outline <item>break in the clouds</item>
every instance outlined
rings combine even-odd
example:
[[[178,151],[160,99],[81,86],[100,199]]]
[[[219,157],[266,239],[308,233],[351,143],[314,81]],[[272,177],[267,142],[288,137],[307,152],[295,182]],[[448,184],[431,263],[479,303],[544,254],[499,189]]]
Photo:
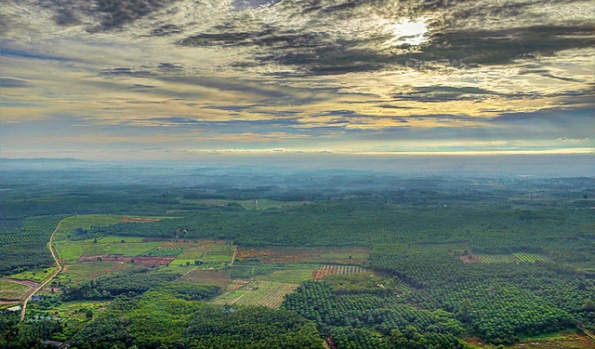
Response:
[[[593,152],[593,37],[595,10],[590,1],[558,0],[465,1],[259,0],[4,0],[0,17],[0,94],[2,151],[5,156],[60,156],[66,153],[88,158],[114,152],[151,157],[189,156],[198,152],[274,152],[405,153],[463,152],[576,153]]]

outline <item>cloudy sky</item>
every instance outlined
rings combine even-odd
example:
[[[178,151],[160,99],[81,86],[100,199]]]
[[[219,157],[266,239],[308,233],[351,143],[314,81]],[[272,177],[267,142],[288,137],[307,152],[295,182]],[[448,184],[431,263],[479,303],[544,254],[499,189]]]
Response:
[[[557,0],[377,0],[271,0],[0,0],[0,137],[1,157],[73,157],[85,159],[187,159],[199,154],[319,153],[362,154],[545,154],[592,154],[594,149],[594,80],[593,49],[595,8],[591,1]]]

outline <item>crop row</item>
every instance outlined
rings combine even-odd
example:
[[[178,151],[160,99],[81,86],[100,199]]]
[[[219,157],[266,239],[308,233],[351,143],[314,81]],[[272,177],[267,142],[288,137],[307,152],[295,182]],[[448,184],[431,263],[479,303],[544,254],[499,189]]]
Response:
[[[40,216],[38,217],[28,217],[17,222],[16,220],[9,220],[3,221],[0,225],[0,244],[5,243],[15,244],[22,243],[26,243],[42,241],[47,241],[52,232],[56,227],[62,216]]]

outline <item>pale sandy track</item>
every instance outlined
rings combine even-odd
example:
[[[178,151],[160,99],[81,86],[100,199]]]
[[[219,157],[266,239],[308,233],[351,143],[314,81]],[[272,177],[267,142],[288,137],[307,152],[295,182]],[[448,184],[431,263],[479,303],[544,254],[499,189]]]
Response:
[[[53,246],[53,239],[56,232],[62,223],[66,218],[63,218],[58,224],[52,233],[48,245],[53,258],[55,261],[57,267],[51,275],[45,281],[40,284],[38,288],[32,289],[28,294],[26,298],[23,303],[21,312],[20,321],[21,322],[25,319],[26,311],[27,304],[34,294],[51,282],[56,275],[62,271],[62,267],[59,262],[57,255]]]

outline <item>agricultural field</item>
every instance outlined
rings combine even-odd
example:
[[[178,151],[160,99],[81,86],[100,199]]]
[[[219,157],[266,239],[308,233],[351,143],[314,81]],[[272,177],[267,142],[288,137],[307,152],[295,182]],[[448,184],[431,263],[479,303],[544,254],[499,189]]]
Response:
[[[291,293],[299,286],[296,284],[290,284],[277,282],[263,281],[252,281],[242,287],[232,291],[225,293],[214,300],[213,303],[223,305],[259,305],[275,309],[279,308],[286,295]]]
[[[483,263],[518,263],[519,261],[514,255],[494,254],[493,255],[487,254],[476,254],[476,255],[482,262]]]
[[[210,270],[192,269],[186,273],[176,281],[179,282],[185,282],[208,285],[215,285],[219,287],[224,291],[228,286],[231,281],[229,271],[225,270]]]
[[[6,244],[27,243],[49,240],[49,236],[56,227],[57,223],[64,217],[61,216],[41,216],[37,217],[29,217],[22,219],[4,219],[0,220],[0,245]]]
[[[347,264],[362,264],[366,262],[369,257],[370,249],[360,248],[246,248],[240,247],[238,250],[238,260],[257,260],[263,263],[324,263]]]
[[[274,326],[292,322],[332,348],[384,349],[409,348],[470,349],[465,342],[484,348],[503,347],[516,349],[536,347],[588,348],[589,339],[577,332],[595,330],[595,237],[592,232],[593,210],[588,209],[589,181],[578,180],[573,190],[567,190],[571,178],[552,182],[552,189],[520,193],[511,178],[493,187],[475,179],[460,187],[456,179],[446,179],[436,187],[425,188],[435,180],[416,179],[386,188],[385,178],[377,180],[382,190],[358,188],[374,179],[364,178],[353,191],[267,188],[276,196],[260,197],[263,191],[224,185],[207,187],[132,186],[111,187],[94,196],[93,189],[76,187],[57,194],[46,186],[17,204],[9,203],[10,220],[0,219],[0,266],[1,276],[42,282],[55,268],[47,246],[50,235],[58,226],[54,244],[64,269],[39,294],[45,300],[30,302],[20,333],[31,333],[43,327],[48,339],[91,344],[106,338],[122,347],[146,348],[159,346],[171,347],[190,342],[193,333],[203,333],[212,319],[221,319],[216,327],[227,331],[231,320],[250,317],[255,329],[266,320]],[[16,299],[31,287],[0,281],[0,298]],[[189,191],[222,199],[182,200]],[[540,193],[536,200],[507,200]],[[267,319],[253,318],[256,313],[267,314]],[[543,337],[566,330],[559,337]],[[293,201],[283,201],[284,194]]]
[[[32,288],[26,285],[21,284],[17,283],[0,280],[0,301],[13,301],[21,299],[25,296],[27,292],[31,290]]]
[[[136,266],[131,263],[122,263],[114,261],[101,261],[103,262],[94,261],[90,262],[65,265],[62,272],[58,274],[52,283],[75,284],[79,284],[88,281],[93,280],[105,275],[109,275],[123,270],[135,268]]]
[[[190,264],[200,266],[198,267],[208,269],[213,268],[221,268],[232,263],[233,257],[235,253],[235,248],[232,242],[228,241],[222,241],[200,240],[195,245],[188,248],[178,255],[172,263],[173,266]]]
[[[507,255],[497,254],[477,254],[476,256],[484,263],[518,263],[522,262],[526,263],[547,262],[553,262],[549,258],[541,254],[531,253],[519,252]]]
[[[313,271],[312,276],[312,280],[321,280],[327,275],[343,275],[358,274],[365,273],[366,270],[358,266],[333,265],[323,265],[318,269]]]
[[[49,267],[51,268],[40,269],[29,271],[11,275],[10,278],[14,279],[23,280],[27,280],[39,283],[43,282],[45,280],[55,271],[56,267]]]
[[[529,263],[542,262],[552,262],[550,259],[545,256],[540,254],[518,252],[520,253],[513,253],[514,256],[521,262]]]
[[[316,269],[296,269],[292,270],[291,269],[287,270],[282,270],[273,272],[267,275],[257,277],[258,280],[294,284],[298,284],[302,282],[312,280],[312,275]]]
[[[74,233],[78,228],[81,231],[89,229],[95,226],[107,226],[117,224],[121,218],[120,216],[103,215],[76,215],[64,219],[57,228],[54,238],[54,243],[65,240],[69,240],[68,235]]]

